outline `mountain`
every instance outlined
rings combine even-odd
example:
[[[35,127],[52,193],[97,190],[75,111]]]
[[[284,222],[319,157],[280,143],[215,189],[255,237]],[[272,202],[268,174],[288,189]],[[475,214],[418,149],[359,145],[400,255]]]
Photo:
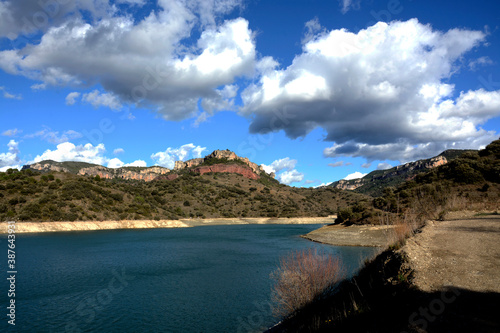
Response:
[[[267,174],[260,166],[227,150],[216,150],[206,157],[177,163],[174,170],[158,167],[141,168],[127,167],[114,169],[87,163],[45,161],[26,166],[20,171],[12,169],[0,174],[0,220],[43,221],[91,221],[114,220],[157,220],[187,218],[288,217],[309,217],[334,215],[340,207],[345,207],[361,201],[369,202],[370,198],[361,194],[329,188],[315,189],[290,187],[279,183],[272,174]]]
[[[332,183],[329,186],[337,189],[350,190],[376,197],[382,195],[384,188],[391,186],[394,187],[407,181],[415,178],[417,174],[423,173],[447,163],[457,158],[466,152],[476,152],[473,150],[447,150],[435,157],[411,162],[385,170],[377,170],[373,171],[361,178],[349,180],[340,180]]]
[[[136,180],[151,181],[157,179],[163,179],[170,180],[174,179],[187,170],[191,172],[200,174],[209,173],[236,173],[251,179],[258,179],[262,176],[268,176],[274,179],[274,174],[267,175],[262,167],[252,162],[247,158],[240,157],[230,150],[216,150],[203,158],[198,158],[185,161],[176,161],[174,170],[158,166],[146,167],[131,167],[109,168],[99,165],[82,162],[56,162],[51,160],[47,160],[29,165],[22,166],[24,170],[29,169],[47,173],[48,172],[66,172],[80,175],[97,176],[103,179],[115,179]]]

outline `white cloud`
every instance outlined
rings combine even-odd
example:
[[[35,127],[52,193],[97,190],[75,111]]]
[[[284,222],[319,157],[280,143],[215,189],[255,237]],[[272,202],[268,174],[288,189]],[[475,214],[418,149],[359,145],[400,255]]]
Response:
[[[65,131],[61,134],[59,134],[59,131],[54,131],[47,127],[43,128],[45,129],[39,131],[35,133],[25,135],[24,138],[29,138],[29,139],[38,137],[50,143],[57,144],[80,138],[84,135],[78,132],[73,130],[69,130]]]
[[[158,152],[151,155],[151,157],[155,162],[158,165],[171,169],[174,169],[175,161],[179,160],[184,161],[190,158],[201,158],[203,153],[206,149],[205,147],[197,146],[191,143],[180,146],[179,148],[173,148],[169,147],[163,152]]]
[[[282,170],[290,171],[290,170],[294,169],[296,164],[297,164],[297,160],[296,160],[288,157],[273,161],[270,165],[261,164],[263,165],[261,165],[267,173],[271,173],[272,172],[276,173],[281,171]]]
[[[4,172],[9,169],[12,168],[20,169],[21,168],[20,161],[20,152],[18,148],[18,144],[19,143],[14,140],[10,140],[8,144],[7,143],[8,148],[8,152],[4,153],[0,153],[0,172]]]
[[[122,108],[122,104],[120,102],[118,97],[111,93],[101,93],[97,90],[91,91],[93,92],[83,94],[82,101],[91,104],[95,108],[103,107],[107,107],[113,110],[118,110]],[[68,101],[69,94],[66,100]],[[70,93],[73,94],[75,93]]]
[[[305,44],[310,41],[317,35],[321,32],[322,33],[326,32],[326,29],[322,27],[317,17],[315,17],[315,18],[305,23],[305,28],[306,30],[303,38],[302,39],[302,43]]]
[[[297,160],[287,157],[282,159],[276,160],[269,165],[262,164],[264,171],[268,173],[275,173],[277,179],[282,183],[288,185],[294,182],[301,182],[304,178],[304,174],[299,172],[294,169],[297,163]]]
[[[66,105],[73,105],[75,104],[77,99],[79,98],[81,94],[78,92],[70,92],[66,97]]]
[[[370,168],[372,163],[364,163],[360,166],[363,168]]]
[[[98,10],[96,0],[89,10],[93,19],[84,20],[78,10],[83,10],[81,0],[76,4],[69,0],[72,14],[67,19],[55,20],[56,25],[42,29],[43,33],[39,43],[22,48],[0,51],[0,68],[11,74],[24,76],[50,86],[75,86],[83,88],[98,85],[104,90],[99,92],[93,91],[83,95],[82,99],[97,107],[104,106],[116,109],[128,103],[154,110],[167,120],[180,120],[194,117],[200,113],[199,102],[211,112],[233,107],[233,97],[225,98],[224,86],[232,86],[236,78],[253,74],[256,55],[254,37],[245,19],[239,18],[222,22],[221,17],[241,5],[241,0],[185,0],[181,1],[159,0],[157,9],[151,12],[142,20],[135,22],[133,17],[121,12],[114,6],[104,1],[102,10]],[[193,29],[202,29],[199,39],[193,42]],[[36,5],[28,4],[24,11],[29,12]],[[22,12],[23,8],[15,4],[16,11]]]
[[[278,180],[282,183],[288,185],[295,182],[301,182],[304,178],[304,174],[297,171],[297,170],[294,169],[289,171],[285,171],[278,175]]]
[[[319,34],[303,45],[303,53],[297,56],[289,67],[269,69],[262,73],[256,82],[248,86],[242,93],[243,106],[239,112],[251,119],[250,132],[263,134],[273,131],[284,130],[289,138],[303,137],[319,126],[327,132],[326,140],[336,143],[323,151],[326,157],[359,156],[364,157],[370,162],[374,160],[392,160],[405,161],[434,156],[447,148],[477,148],[490,142],[498,136],[497,132],[484,130],[480,127],[488,120],[500,115],[500,91],[479,90],[462,92],[454,99],[454,86],[448,83],[450,78],[458,69],[458,60],[475,47],[484,43],[486,36],[484,32],[456,29],[440,32],[413,19],[405,22],[394,21],[389,23],[380,22],[356,33],[341,29]]]
[[[353,173],[352,173],[348,175],[343,179],[345,180],[349,180],[361,178],[367,175],[367,173],[355,172]]]
[[[18,128],[13,128],[15,129],[9,129],[3,132],[2,133],[3,136],[15,136],[23,131],[16,129]]]
[[[329,182],[327,183],[321,183],[320,185],[313,187],[316,188],[324,187],[328,186],[334,182]]]
[[[76,145],[70,142],[65,142],[58,144],[55,150],[48,149],[42,154],[36,156],[32,162],[33,163],[39,162],[45,160],[52,160],[60,162],[67,161],[77,161],[103,165],[107,164],[109,160],[104,154],[106,150],[104,144],[98,144],[96,147],[89,143],[84,145]]]
[[[115,150],[114,148],[113,154],[115,155],[122,154],[126,151],[122,148],[117,148]]]
[[[384,170],[391,169],[393,166],[391,164],[385,163],[379,163],[377,166],[377,170]]]
[[[143,160],[136,160],[136,161],[129,163],[124,164],[125,167],[129,167],[127,166],[134,167],[146,167],[147,165],[147,163]]]
[[[123,166],[124,166],[124,164],[120,159],[116,158],[112,158],[112,159],[108,161],[107,166],[109,168],[119,168]]]
[[[108,161],[107,166],[108,168],[112,168],[129,167],[146,167],[147,165],[147,163],[145,161],[141,160],[137,160],[133,162],[127,164],[123,162],[119,159],[117,158],[113,158]]]

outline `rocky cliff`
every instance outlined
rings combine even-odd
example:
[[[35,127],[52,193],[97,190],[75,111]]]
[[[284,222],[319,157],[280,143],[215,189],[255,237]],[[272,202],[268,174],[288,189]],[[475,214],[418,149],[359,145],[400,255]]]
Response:
[[[198,173],[202,175],[203,174],[211,172],[216,173],[236,173],[241,175],[247,178],[256,180],[260,178],[260,176],[256,174],[253,170],[248,167],[242,165],[222,164],[214,164],[216,165],[205,166],[201,166],[193,168],[190,172]]]
[[[372,195],[374,194],[378,195],[381,188],[388,186],[393,186],[404,181],[411,180],[419,173],[448,163],[448,160],[444,156],[440,155],[429,159],[412,162],[397,166],[387,170],[378,170],[370,173],[362,178],[349,180],[340,180],[331,184],[332,187],[344,190],[356,190],[359,192]]]
[[[159,176],[164,175],[170,172],[170,170],[166,168],[155,166],[142,169],[138,168],[128,169],[130,168],[116,168],[118,169],[107,168],[103,166],[95,166],[93,167],[83,168],[78,171],[78,175],[86,175],[95,176],[99,175],[101,178],[110,179],[118,178],[123,179],[128,179],[149,181],[153,180]]]
[[[213,159],[232,161],[238,161],[242,162],[248,166],[256,175],[260,175],[261,173],[265,172],[262,167],[252,162],[247,158],[237,156],[235,153],[229,150],[216,150],[211,153],[203,158],[197,158],[186,161],[176,161],[175,164],[174,170],[180,170],[195,167],[200,165]]]
[[[36,163],[29,165],[25,165],[22,169],[31,169],[43,172],[66,172],[73,173],[78,175],[97,176],[104,179],[117,179],[150,181],[157,179],[173,180],[179,177],[178,171],[196,168],[193,172],[202,174],[210,172],[238,173],[250,179],[257,179],[265,172],[262,167],[252,162],[247,158],[237,156],[234,152],[227,150],[215,150],[211,154],[201,158],[197,158],[186,161],[176,161],[175,164],[174,172],[166,168],[156,166],[144,168],[136,167],[109,168],[99,165],[82,162],[57,162],[49,160]],[[269,175],[274,179],[274,174]]]
[[[31,169],[43,172],[70,172],[67,168],[51,163],[48,161],[44,161],[37,163],[23,166],[23,169]]]

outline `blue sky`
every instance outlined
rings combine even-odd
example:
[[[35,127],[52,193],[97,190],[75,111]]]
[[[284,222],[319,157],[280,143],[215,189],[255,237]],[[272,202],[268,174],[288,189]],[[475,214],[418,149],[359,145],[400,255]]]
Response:
[[[175,160],[204,156],[216,149],[229,149],[275,172],[281,182],[295,186],[314,186],[415,160],[434,156],[449,148],[480,148],[500,136],[500,4],[496,1],[329,0],[176,0],[46,0],[1,0],[0,8],[0,171],[45,159],[84,161],[114,167],[128,165],[172,167]]]

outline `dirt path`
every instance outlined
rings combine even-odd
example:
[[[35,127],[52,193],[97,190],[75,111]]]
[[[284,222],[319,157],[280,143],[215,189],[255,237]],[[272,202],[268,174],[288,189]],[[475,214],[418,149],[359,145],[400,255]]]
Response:
[[[496,215],[437,222],[431,222],[423,228],[422,232],[409,239],[402,250],[406,252],[415,270],[414,284],[422,290],[429,292],[443,289],[443,287],[449,286],[482,292],[500,292],[500,217]]]

